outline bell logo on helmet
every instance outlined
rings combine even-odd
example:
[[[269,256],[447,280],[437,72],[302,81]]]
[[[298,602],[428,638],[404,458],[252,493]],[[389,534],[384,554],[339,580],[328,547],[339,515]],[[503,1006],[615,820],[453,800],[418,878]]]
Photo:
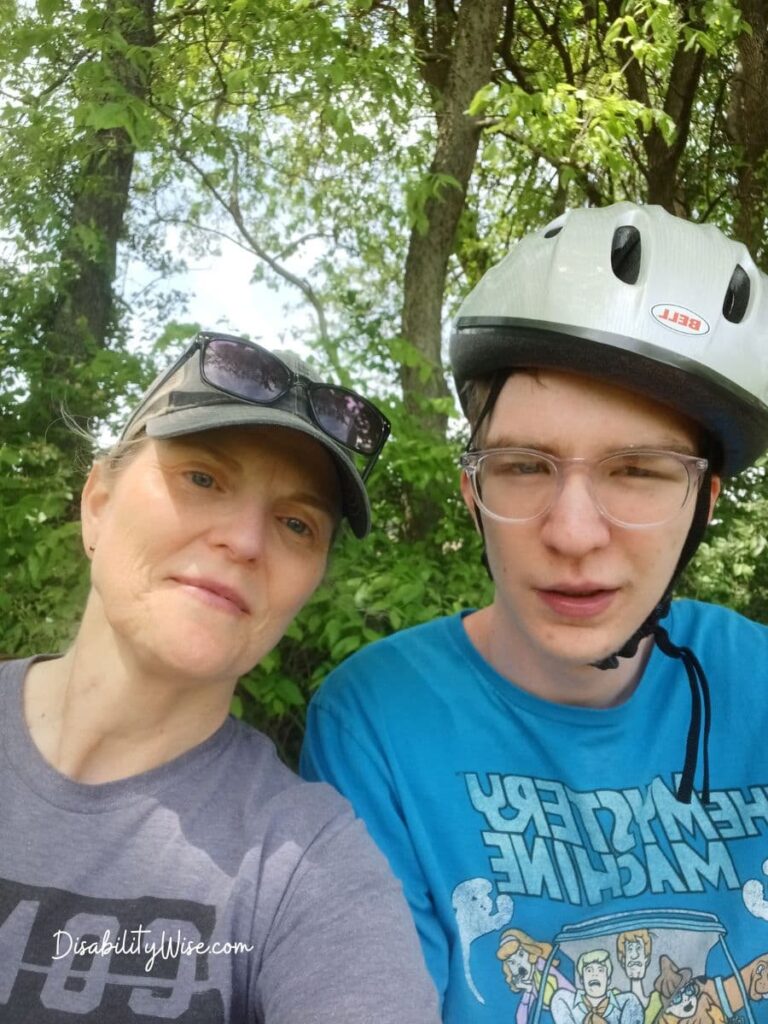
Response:
[[[684,307],[671,304],[661,304],[653,306],[651,312],[654,318],[663,326],[684,334],[701,335],[706,334],[709,330],[709,325],[706,320]]]

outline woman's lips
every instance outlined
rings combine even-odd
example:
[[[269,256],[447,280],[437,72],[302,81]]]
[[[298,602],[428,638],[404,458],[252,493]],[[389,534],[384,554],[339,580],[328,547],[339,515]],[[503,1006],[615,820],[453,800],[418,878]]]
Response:
[[[613,601],[618,591],[613,589],[586,587],[578,590],[538,589],[537,593],[550,610],[560,616],[573,619],[595,617],[606,611]]]
[[[176,577],[176,582],[192,596],[215,608],[231,613],[242,614],[247,614],[249,610],[244,598],[234,589],[213,580]]]

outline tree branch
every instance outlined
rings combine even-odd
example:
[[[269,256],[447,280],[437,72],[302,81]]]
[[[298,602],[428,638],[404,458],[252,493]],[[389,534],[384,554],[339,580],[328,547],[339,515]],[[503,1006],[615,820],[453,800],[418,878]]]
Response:
[[[541,11],[534,2],[534,0],[528,0],[528,5],[545,35],[549,38],[561,61],[563,68],[565,79],[570,85],[575,85],[574,72],[570,54],[563,42],[558,29],[558,20],[556,15],[553,23],[549,24]]]
[[[229,198],[225,196],[206,171],[188,154],[177,149],[177,154],[182,161],[195,172],[205,187],[221,207],[231,218],[250,251],[269,267],[276,275],[299,290],[315,311],[321,341],[325,349],[330,353],[329,337],[324,309],[321,301],[309,282],[294,274],[266,251],[260,244],[246,223],[239,201],[239,185],[236,154],[235,154],[233,178]]]

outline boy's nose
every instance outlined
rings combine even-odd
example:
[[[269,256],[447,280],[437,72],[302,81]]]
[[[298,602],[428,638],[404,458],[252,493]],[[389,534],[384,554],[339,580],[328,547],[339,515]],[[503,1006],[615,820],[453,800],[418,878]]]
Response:
[[[583,471],[571,471],[565,473],[553,502],[543,519],[542,537],[549,546],[574,557],[579,557],[596,548],[605,546],[610,540],[610,525],[597,506],[591,491],[588,473]]]

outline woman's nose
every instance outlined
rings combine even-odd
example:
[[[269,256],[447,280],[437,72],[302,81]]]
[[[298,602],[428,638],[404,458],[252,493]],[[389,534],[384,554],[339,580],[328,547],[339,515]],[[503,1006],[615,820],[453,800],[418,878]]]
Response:
[[[227,512],[220,515],[210,533],[211,540],[215,545],[225,547],[229,552],[231,557],[239,561],[255,561],[263,555],[268,535],[269,525],[267,511],[262,502],[238,502]]]

